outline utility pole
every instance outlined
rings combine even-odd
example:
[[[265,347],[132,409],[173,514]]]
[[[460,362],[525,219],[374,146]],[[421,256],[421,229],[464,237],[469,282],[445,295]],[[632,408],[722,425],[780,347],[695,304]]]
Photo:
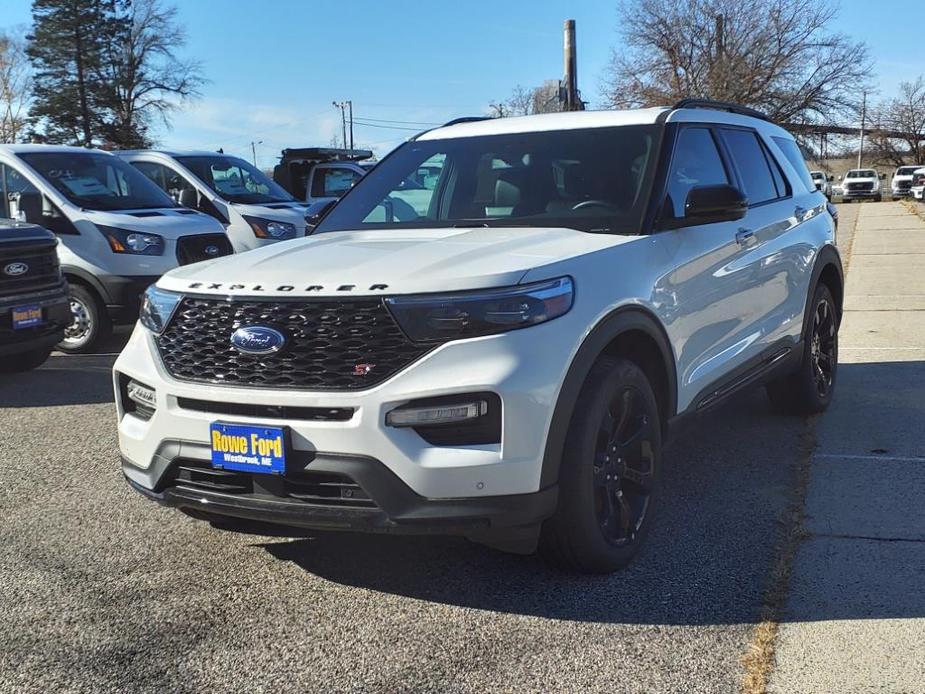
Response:
[[[257,167],[256,146],[257,145],[263,144],[263,141],[256,141],[258,142],[251,141],[252,154],[253,162],[254,166]]]
[[[857,163],[857,168],[862,168],[862,157],[864,144],[866,113],[866,91],[864,91],[862,101],[861,121],[860,132],[860,138]]]
[[[349,149],[352,151],[354,147],[353,126],[353,122],[352,99],[340,102],[332,102],[334,107],[341,109],[342,125],[343,147],[348,148],[347,127],[347,120],[349,112]]]
[[[572,111],[583,110],[583,105],[578,96],[577,79],[576,23],[572,18],[564,21],[564,71],[565,111]]]
[[[714,87],[719,86],[721,95],[715,98],[726,98],[727,89],[725,63],[725,14],[718,14],[715,18],[716,56],[716,61],[715,68],[719,71],[718,81],[714,81]]]

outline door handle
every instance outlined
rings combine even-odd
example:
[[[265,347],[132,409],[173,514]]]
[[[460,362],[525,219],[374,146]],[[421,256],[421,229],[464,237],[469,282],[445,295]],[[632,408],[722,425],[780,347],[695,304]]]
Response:
[[[735,239],[738,244],[744,246],[749,244],[755,237],[755,232],[750,229],[740,228],[735,235]]]

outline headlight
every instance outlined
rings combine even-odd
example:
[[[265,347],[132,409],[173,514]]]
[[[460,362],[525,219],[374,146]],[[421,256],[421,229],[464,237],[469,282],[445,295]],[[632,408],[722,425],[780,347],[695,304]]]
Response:
[[[398,323],[412,340],[422,342],[461,339],[503,332],[531,326],[551,320],[566,313],[572,306],[574,292],[572,278],[564,277],[553,280],[503,289],[438,295],[425,295],[386,298],[386,303]]]
[[[164,251],[164,240],[160,235],[138,232],[100,225],[95,225],[107,240],[113,253],[143,255],[161,255]]]
[[[181,299],[181,295],[160,289],[152,284],[145,292],[139,316],[140,322],[152,332],[159,335],[164,331]]]
[[[250,225],[255,235],[259,238],[269,238],[277,240],[283,240],[295,238],[296,234],[296,228],[294,224],[246,216],[243,217]]]

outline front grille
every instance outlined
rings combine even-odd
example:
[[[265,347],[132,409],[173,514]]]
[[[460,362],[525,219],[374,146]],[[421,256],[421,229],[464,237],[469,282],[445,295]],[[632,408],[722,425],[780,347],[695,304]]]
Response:
[[[188,410],[223,415],[242,416],[266,419],[275,419],[317,421],[348,421],[353,418],[355,412],[354,408],[336,408],[262,405],[243,403],[213,402],[187,398],[178,398],[177,403],[179,407]]]
[[[222,234],[205,234],[180,237],[177,241],[177,260],[180,265],[186,265],[231,254],[233,249],[226,235]]]
[[[0,244],[0,298],[58,288],[62,282],[55,245],[44,242],[38,244],[33,243],[18,243]],[[13,276],[7,275],[3,269],[22,262],[29,268],[24,274]]]
[[[174,463],[171,478],[166,485],[204,492],[210,492],[256,498],[274,498],[316,506],[351,508],[377,508],[376,504],[362,488],[347,474],[309,470],[288,471],[283,475],[257,474],[212,468],[208,462],[180,459]]]
[[[897,190],[907,191],[911,188],[912,182],[911,180],[898,181],[896,185]]]
[[[873,190],[874,183],[870,182],[856,182],[852,183],[847,183],[847,190],[852,191],[869,191]]]
[[[289,301],[235,301],[198,297],[184,297],[165,332],[156,339],[159,352],[166,368],[174,378],[187,381],[269,388],[352,390],[367,388],[382,382],[425,354],[433,346],[412,343],[402,332],[380,299]],[[241,353],[230,344],[231,334],[239,328],[254,325],[272,326],[287,337],[286,345],[276,353],[258,356]]]

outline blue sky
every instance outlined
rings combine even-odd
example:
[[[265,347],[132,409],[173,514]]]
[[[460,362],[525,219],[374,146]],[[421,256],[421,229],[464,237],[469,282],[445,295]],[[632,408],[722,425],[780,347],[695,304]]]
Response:
[[[331,101],[353,99],[355,118],[377,119],[379,126],[417,127],[380,121],[442,122],[459,115],[483,114],[491,102],[506,99],[514,85],[534,86],[562,75],[561,22],[568,17],[577,20],[579,84],[586,101],[599,102],[599,83],[613,46],[618,43],[620,18],[615,0],[558,1],[550,0],[467,0],[462,2],[393,0],[354,0],[347,2],[292,0],[179,0],[179,15],[189,34],[185,54],[203,61],[207,83],[202,98],[174,116],[172,128],[158,131],[163,145],[180,148],[219,148],[250,157],[250,141],[263,141],[257,146],[258,164],[271,167],[282,147],[328,145],[340,128],[340,114]],[[902,80],[916,77],[925,70],[914,58],[921,43],[921,23],[871,15],[868,0],[842,0],[840,18],[833,29],[867,41],[876,63],[881,93],[888,96]],[[383,155],[413,131],[359,125],[355,131],[356,146],[371,146]],[[30,0],[2,0],[1,27],[30,23]]]

